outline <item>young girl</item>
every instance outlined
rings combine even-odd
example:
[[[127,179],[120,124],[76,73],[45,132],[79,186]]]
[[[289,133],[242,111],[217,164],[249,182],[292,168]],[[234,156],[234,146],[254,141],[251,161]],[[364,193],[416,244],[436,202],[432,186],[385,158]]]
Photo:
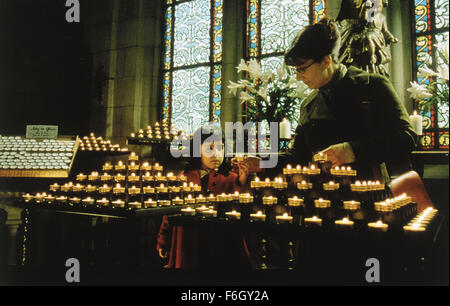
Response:
[[[246,185],[249,173],[248,166],[245,162],[238,163],[238,173],[231,171],[231,167],[224,162],[224,157],[223,144],[221,140],[211,141],[212,131],[208,130],[205,135],[205,127],[197,130],[194,135],[194,139],[201,139],[200,148],[201,157],[190,157],[189,162],[185,169],[180,175],[185,175],[188,181],[203,187],[201,192],[205,195],[214,194],[241,192],[247,191]],[[197,268],[206,264],[204,260],[200,260],[198,254],[202,253],[202,250],[211,251],[211,245],[207,246],[200,242],[200,234],[197,228],[193,227],[175,226],[170,226],[167,216],[164,216],[157,239],[157,250],[161,258],[165,258],[169,257],[168,268]],[[226,252],[231,254],[234,259],[243,262],[248,258],[248,251],[242,236],[237,239],[225,239],[228,241],[222,241],[221,247],[226,245]],[[191,156],[193,156],[192,152],[195,152],[193,140],[191,142]],[[216,241],[210,241],[206,243],[212,244]],[[217,238],[221,234],[217,232]],[[220,259],[216,262],[219,264]]]

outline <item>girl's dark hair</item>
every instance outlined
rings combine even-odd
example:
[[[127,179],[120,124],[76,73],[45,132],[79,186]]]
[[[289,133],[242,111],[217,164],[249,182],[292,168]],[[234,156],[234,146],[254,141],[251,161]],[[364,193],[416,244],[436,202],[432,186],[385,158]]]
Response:
[[[190,156],[187,161],[184,171],[186,172],[194,170],[200,170],[202,165],[201,161],[201,157],[196,157],[195,153],[201,152],[201,146],[207,139],[216,141],[221,140],[224,144],[222,135],[221,134],[220,139],[216,139],[214,132],[214,127],[208,126],[202,126],[194,132],[192,139],[190,141]],[[224,159],[223,163],[219,166],[218,173],[226,176],[229,175],[229,171],[232,169],[230,164]],[[200,145],[194,141],[196,139],[201,139]],[[195,147],[199,145],[199,147]]]
[[[339,64],[340,33],[334,20],[325,17],[315,24],[306,26],[299,32],[289,48],[285,53],[284,59],[286,64],[292,66],[301,65],[305,60],[312,59],[316,62],[320,62],[324,56],[331,55],[334,62]]]

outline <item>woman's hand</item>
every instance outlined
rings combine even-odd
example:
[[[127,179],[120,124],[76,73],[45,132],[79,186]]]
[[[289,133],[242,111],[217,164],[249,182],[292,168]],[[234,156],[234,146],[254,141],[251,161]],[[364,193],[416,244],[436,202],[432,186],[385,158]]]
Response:
[[[168,252],[162,249],[157,250],[159,251],[159,256],[164,259],[168,257]]]
[[[353,163],[355,160],[355,156],[350,144],[345,142],[346,143],[343,143],[332,145],[320,152],[327,155],[327,160],[332,162],[332,167],[337,167],[342,165],[345,164]]]

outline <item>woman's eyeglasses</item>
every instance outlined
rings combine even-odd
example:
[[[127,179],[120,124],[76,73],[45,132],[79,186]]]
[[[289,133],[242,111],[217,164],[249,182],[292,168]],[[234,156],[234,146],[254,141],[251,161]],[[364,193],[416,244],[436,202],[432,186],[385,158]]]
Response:
[[[314,60],[312,63],[304,67],[296,67],[295,69],[297,73],[301,73],[302,74],[306,72],[308,68],[309,69],[315,62]]]

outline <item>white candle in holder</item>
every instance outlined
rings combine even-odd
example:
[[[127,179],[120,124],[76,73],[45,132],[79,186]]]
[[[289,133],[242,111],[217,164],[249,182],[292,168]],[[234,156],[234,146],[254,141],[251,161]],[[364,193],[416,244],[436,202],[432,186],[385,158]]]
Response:
[[[422,135],[423,129],[423,120],[422,116],[417,113],[415,110],[413,114],[409,116],[410,120],[410,122],[413,128],[417,135]]]
[[[285,118],[284,118],[282,122],[281,121],[279,125],[280,131],[280,138],[283,139],[290,139],[291,137],[291,125],[289,121]]]

